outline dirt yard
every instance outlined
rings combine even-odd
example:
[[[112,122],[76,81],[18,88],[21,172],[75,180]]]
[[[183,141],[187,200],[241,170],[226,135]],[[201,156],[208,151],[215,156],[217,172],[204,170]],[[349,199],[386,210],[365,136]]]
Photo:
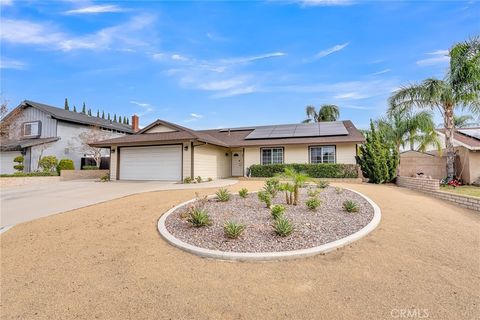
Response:
[[[393,186],[351,184],[346,186],[359,191],[370,197],[381,207],[383,216],[380,226],[370,235],[348,247],[326,255],[292,261],[260,263],[234,263],[203,259],[181,251],[167,244],[158,234],[155,224],[161,214],[176,204],[195,196],[192,190],[154,192],[131,196],[19,225],[1,235],[1,319],[396,319],[402,313],[428,315],[428,319],[478,319],[480,315],[480,220],[479,214],[415,192]],[[230,189],[235,190],[245,186],[251,190],[258,189],[262,182],[243,181]],[[202,190],[202,194],[212,194],[215,190]]]

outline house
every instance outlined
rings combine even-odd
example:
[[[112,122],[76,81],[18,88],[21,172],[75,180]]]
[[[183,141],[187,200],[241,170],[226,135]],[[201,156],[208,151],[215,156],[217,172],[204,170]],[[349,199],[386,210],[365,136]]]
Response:
[[[38,160],[43,156],[53,155],[59,159],[66,158],[74,160],[75,169],[80,169],[82,158],[90,157],[88,144],[82,141],[82,137],[96,138],[100,140],[132,134],[134,130],[129,125],[108,120],[39,103],[25,100],[2,119],[3,124],[8,123],[8,136],[2,137],[0,148],[0,173],[5,174],[13,173],[13,159],[20,155],[24,155],[24,172],[38,171]],[[138,117],[132,119],[132,125],[138,126]],[[106,148],[101,155],[108,156],[110,151]]]
[[[462,179],[464,183],[469,184],[474,184],[472,183],[480,184],[480,127],[472,127],[468,128],[456,128],[453,137],[453,143],[456,154],[455,169],[456,175]],[[437,132],[441,141],[443,150],[442,154],[446,156],[445,143],[445,130],[440,128]],[[436,153],[432,149],[431,153]]]
[[[217,179],[229,177],[247,176],[251,165],[258,164],[297,163],[331,163],[356,164],[357,145],[363,143],[364,137],[355,127],[351,121],[321,122],[322,123],[261,126],[204,130],[194,130],[162,120],[158,120],[134,134],[98,142],[91,145],[111,149],[110,178],[118,180],[169,180],[180,181],[187,177],[197,177]]]

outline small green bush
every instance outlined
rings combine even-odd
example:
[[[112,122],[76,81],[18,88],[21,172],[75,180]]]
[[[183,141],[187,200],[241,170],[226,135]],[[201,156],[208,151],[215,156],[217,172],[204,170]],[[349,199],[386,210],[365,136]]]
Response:
[[[275,205],[271,207],[271,214],[272,216],[275,220],[283,216],[284,213],[286,209],[285,206],[281,205]]]
[[[99,168],[97,166],[93,165],[85,165],[81,168],[84,170],[99,170]]]
[[[270,192],[264,191],[259,191],[257,195],[260,202],[266,203],[265,204],[268,209],[271,205],[271,201],[272,201]]]
[[[16,172],[12,174],[0,174],[0,177],[29,177],[54,176],[58,176],[58,173],[55,171],[51,172],[32,172],[28,173],[20,172]]]
[[[195,179],[197,183],[202,183],[203,181],[202,177],[201,176],[197,176]]]
[[[281,217],[277,219],[276,219],[273,225],[273,227],[276,233],[280,236],[285,237],[289,235],[293,232],[294,228],[292,224],[288,219]]]
[[[242,198],[246,198],[248,195],[248,189],[244,188],[243,188],[239,190],[239,196]]]
[[[317,198],[313,197],[314,198],[309,198],[306,202],[306,206],[311,210],[315,210],[321,205],[321,201]]]
[[[110,174],[108,173],[106,174],[99,179],[103,182],[106,182],[110,180]]]
[[[193,178],[191,177],[185,177],[183,181],[184,184],[191,184],[193,182]]]
[[[337,187],[336,186],[335,190],[337,194],[341,194],[343,191],[341,188]]]
[[[45,156],[40,159],[39,163],[38,163],[40,168],[42,168],[43,172],[49,172],[53,171],[56,167],[58,163],[58,161],[56,157],[54,156]]]
[[[24,161],[24,157],[22,156],[18,156],[14,158],[13,161],[13,162],[18,163],[23,163]]]
[[[61,172],[61,170],[74,170],[74,164],[73,160],[69,159],[61,159],[56,167],[56,170],[59,175]]]
[[[319,164],[283,164],[261,165],[253,165],[249,167],[249,173],[251,177],[273,177],[285,172],[285,168],[290,168],[298,172],[302,172],[313,178],[357,178],[358,176],[357,166],[354,164],[343,164],[321,163]]]
[[[214,181],[212,180],[214,179],[210,177],[206,180],[208,180],[208,182]]]
[[[231,196],[230,192],[226,189],[224,188],[220,188],[216,193],[217,199],[222,202],[228,202],[230,200]]]
[[[16,171],[17,169],[17,172],[23,172],[24,168],[24,165],[22,164],[16,164],[18,165],[14,165],[13,167]]]
[[[318,196],[318,195],[320,192],[321,191],[316,188],[312,188],[307,190],[307,195],[310,197],[314,197]]]
[[[225,235],[229,238],[234,239],[238,238],[243,232],[245,229],[245,225],[234,223],[236,222],[228,221],[224,226],[224,231]]]
[[[274,177],[275,178],[270,178],[266,180],[263,190],[267,192],[271,195],[271,198],[275,198],[280,190],[280,181],[279,179]]]
[[[317,185],[318,187],[324,189],[322,188],[326,188],[328,187],[330,183],[328,181],[324,180],[319,180],[321,181],[318,181]]]
[[[23,172],[24,168],[23,161],[24,163],[24,157],[22,156],[18,156],[14,158],[13,162],[16,163],[13,167],[18,172]]]
[[[344,210],[350,213],[358,212],[359,211],[359,207],[357,203],[351,200],[346,200],[343,204],[343,206]]]
[[[195,227],[203,227],[211,225],[211,220],[206,210],[201,209],[197,208],[194,208],[189,214],[187,221],[193,225]]]

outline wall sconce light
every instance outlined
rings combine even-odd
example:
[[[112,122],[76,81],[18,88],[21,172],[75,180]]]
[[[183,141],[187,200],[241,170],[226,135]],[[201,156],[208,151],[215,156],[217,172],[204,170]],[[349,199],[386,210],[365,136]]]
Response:
[[[114,154],[116,151],[116,149],[111,149],[111,154]]]
[[[225,156],[228,157],[229,155],[229,153],[225,153]]]
[[[185,146],[184,147],[184,151],[188,151],[188,145],[187,145]]]

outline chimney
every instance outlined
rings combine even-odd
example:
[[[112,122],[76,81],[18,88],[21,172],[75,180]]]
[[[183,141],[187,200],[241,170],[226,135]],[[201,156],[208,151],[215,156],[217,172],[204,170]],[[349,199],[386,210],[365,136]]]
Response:
[[[132,130],[135,132],[139,131],[139,118],[138,116],[134,114],[132,117]]]

